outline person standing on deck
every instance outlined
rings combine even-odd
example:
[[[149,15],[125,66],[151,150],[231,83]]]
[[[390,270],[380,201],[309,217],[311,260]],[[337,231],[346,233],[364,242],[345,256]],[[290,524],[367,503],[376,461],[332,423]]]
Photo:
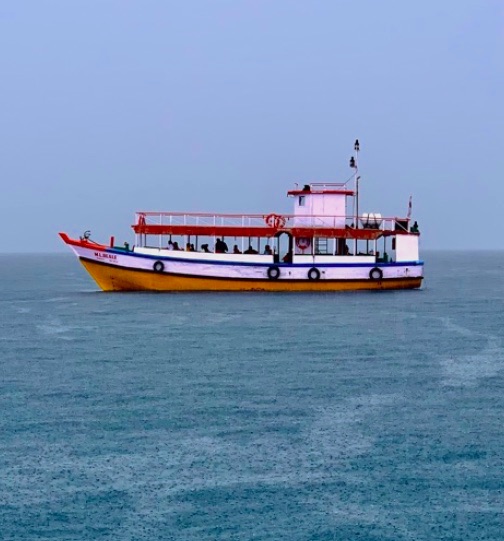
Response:
[[[228,247],[224,240],[218,238],[215,245],[215,253],[227,253],[228,251]]]

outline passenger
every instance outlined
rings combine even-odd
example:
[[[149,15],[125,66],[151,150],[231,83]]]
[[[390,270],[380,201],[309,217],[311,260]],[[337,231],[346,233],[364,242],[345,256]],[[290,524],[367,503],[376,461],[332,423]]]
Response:
[[[268,243],[265,247],[264,251],[264,255],[273,255],[273,253],[269,244]]]
[[[172,250],[174,250],[174,245],[172,241],[170,239],[167,246],[167,249],[171,251]]]
[[[194,244],[192,242],[190,245],[190,250],[188,251],[194,252],[196,251],[195,248]]]
[[[417,221],[415,221],[410,231],[413,233],[418,233],[419,231],[419,227]]]
[[[185,251],[187,252],[191,251],[191,245],[190,243],[186,243],[186,246]]]
[[[228,251],[228,247],[224,240],[218,238],[215,245],[215,253],[227,253]]]
[[[247,250],[245,250],[244,254],[255,254],[259,253],[257,251],[253,249],[251,245],[250,244]]]
[[[181,251],[181,250],[179,246],[177,241],[174,241],[173,244],[173,250],[176,251]]]
[[[235,244],[233,248],[233,254],[240,254],[243,253],[239,250],[238,245]]]
[[[203,244],[201,247],[204,253],[211,253],[208,248],[208,244]]]

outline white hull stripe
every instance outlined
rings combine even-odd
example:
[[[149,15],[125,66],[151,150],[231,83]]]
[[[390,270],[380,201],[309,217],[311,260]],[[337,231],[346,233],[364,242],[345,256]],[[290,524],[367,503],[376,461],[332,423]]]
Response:
[[[220,261],[218,265],[211,261],[197,262],[193,260],[185,260],[166,258],[138,257],[126,252],[106,252],[75,246],[71,247],[78,257],[88,260],[126,269],[153,272],[156,261],[161,261],[163,265],[161,272],[167,274],[214,278],[268,280],[267,272],[270,267],[277,266],[280,271],[279,280],[308,280],[308,269],[313,268],[319,269],[321,280],[363,280],[370,279],[370,270],[377,267],[383,272],[383,279],[404,278],[417,278],[423,276],[423,267],[418,261],[414,266],[407,263],[395,264],[384,264],[376,263],[372,264],[344,265],[337,263],[331,265],[309,264],[285,264],[281,265],[257,263],[252,265],[243,265],[232,263],[224,264]]]

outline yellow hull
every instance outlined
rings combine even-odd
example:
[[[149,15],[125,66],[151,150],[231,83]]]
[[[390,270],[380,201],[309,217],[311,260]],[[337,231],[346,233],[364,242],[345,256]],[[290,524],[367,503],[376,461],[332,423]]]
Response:
[[[284,292],[323,291],[412,289],[421,287],[422,278],[402,278],[381,280],[321,280],[317,281],[303,280],[296,281],[278,280],[229,279],[201,277],[156,273],[151,271],[134,270],[103,264],[81,259],[83,265],[102,290],[107,291],[261,291]]]

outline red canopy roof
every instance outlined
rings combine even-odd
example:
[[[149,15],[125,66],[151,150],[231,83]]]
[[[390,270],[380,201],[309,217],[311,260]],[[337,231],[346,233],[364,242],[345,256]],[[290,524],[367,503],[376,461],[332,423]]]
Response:
[[[297,238],[311,238],[316,237],[373,240],[383,235],[384,231],[376,229],[335,228],[329,227],[292,227],[244,226],[194,225],[167,225],[137,224],[132,226],[136,234],[159,235],[190,235],[207,236],[230,237],[265,237],[270,238],[283,232],[288,233]]]

